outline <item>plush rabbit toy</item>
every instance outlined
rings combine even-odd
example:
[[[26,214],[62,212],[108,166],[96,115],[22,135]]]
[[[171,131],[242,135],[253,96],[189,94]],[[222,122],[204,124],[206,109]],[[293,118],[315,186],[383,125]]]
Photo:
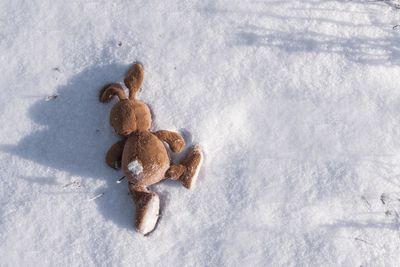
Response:
[[[144,71],[142,65],[134,64],[127,73],[124,82],[129,91],[129,98],[127,98],[121,85],[117,83],[107,85],[100,92],[100,102],[109,102],[113,96],[117,96],[119,100],[110,111],[110,123],[116,133],[124,138],[111,146],[106,156],[106,162],[110,167],[117,169],[121,167],[128,180],[130,192],[136,204],[136,230],[143,234],[149,234],[155,227],[159,216],[160,200],[156,193],[149,191],[148,187],[165,179],[170,179],[179,181],[188,189],[192,188],[197,178],[203,158],[203,154],[197,145],[190,148],[186,157],[178,164],[172,164],[163,142],[167,143],[171,151],[175,153],[181,152],[185,145],[184,138],[178,133],[162,130],[154,132],[150,131],[152,119],[149,107],[144,102],[137,100],[136,95],[142,84]]]

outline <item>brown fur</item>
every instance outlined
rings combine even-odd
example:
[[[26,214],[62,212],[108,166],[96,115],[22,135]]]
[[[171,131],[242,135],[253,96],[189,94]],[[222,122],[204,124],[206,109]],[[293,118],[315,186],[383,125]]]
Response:
[[[154,133],[159,139],[167,143],[172,151],[175,153],[177,153],[181,152],[185,145],[184,138],[183,140],[182,136],[177,133],[173,132],[165,131],[166,130],[161,130]]]
[[[143,68],[141,64],[134,64],[129,70],[124,80],[124,82],[126,86],[129,90],[129,99],[135,99],[137,91],[139,90],[144,78],[144,72]]]
[[[175,165],[171,164],[164,142],[168,144],[172,152],[177,153],[182,151],[185,145],[183,137],[178,133],[162,130],[152,133],[150,130],[152,120],[150,110],[146,104],[136,99],[136,95],[139,90],[142,83],[144,74],[143,67],[139,64],[134,64],[130,69],[125,77],[124,82],[129,91],[129,99],[125,95],[122,86],[116,83],[105,86],[101,91],[100,96],[100,102],[108,102],[115,95],[121,100],[111,109],[110,116],[110,123],[118,135],[124,136],[124,139],[114,144],[107,153],[106,158],[106,163],[111,167],[116,169],[121,167],[129,182],[129,188],[137,207],[136,222],[136,228],[139,229],[142,223],[143,216],[145,216],[146,203],[156,194],[149,191],[148,187],[166,178],[174,180],[179,180],[187,188],[191,188],[191,180],[195,172],[199,167],[201,154],[197,147],[192,149],[186,158],[179,164]],[[130,170],[130,163],[134,163],[141,168]]]
[[[125,144],[125,140],[121,140],[114,144],[109,150],[106,155],[106,163],[112,168],[117,169],[121,167],[122,155],[124,148]]]
[[[117,95],[120,100],[125,99],[126,99],[122,86],[119,84],[114,83],[112,84],[111,84],[104,86],[100,93],[100,102],[104,102],[102,103],[109,102],[115,94],[116,95]]]

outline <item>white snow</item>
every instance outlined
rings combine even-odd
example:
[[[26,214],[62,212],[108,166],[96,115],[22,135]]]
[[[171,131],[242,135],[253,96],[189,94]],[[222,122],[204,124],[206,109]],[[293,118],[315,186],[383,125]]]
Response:
[[[159,216],[160,200],[158,196],[154,195],[149,201],[146,206],[146,212],[138,229],[138,231],[144,235],[145,235],[151,232],[154,228],[157,222],[158,216]]]
[[[395,26],[400,24],[400,10],[395,8],[399,1],[277,0],[130,1],[78,0],[70,1],[0,1],[0,123],[0,266],[396,266],[400,261],[400,174],[400,31]],[[188,191],[175,181],[165,181],[151,188],[159,194],[162,216],[155,231],[146,238],[134,231],[134,206],[125,183],[114,183],[123,174],[108,167],[104,159],[106,152],[119,138],[109,125],[109,113],[113,103],[103,104],[98,101],[99,90],[107,83],[123,81],[123,76],[134,61],[142,62],[145,69],[145,80],[138,97],[150,105],[154,116],[153,130],[180,129],[188,145],[199,143],[204,149],[204,163],[194,190]],[[103,192],[102,197],[87,201]],[[75,182],[80,186],[63,186]]]
[[[103,196],[104,194],[105,193],[101,193],[89,199],[88,201],[92,201],[97,199],[98,198]]]
[[[130,162],[127,167],[130,172],[135,176],[136,176],[142,173],[143,171],[143,167],[141,163],[137,160],[133,160],[135,161]]]

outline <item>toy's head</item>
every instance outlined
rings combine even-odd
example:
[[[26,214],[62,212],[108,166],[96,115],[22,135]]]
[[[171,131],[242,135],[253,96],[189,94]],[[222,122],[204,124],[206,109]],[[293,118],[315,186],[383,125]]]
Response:
[[[110,116],[110,123],[116,132],[118,134],[126,136],[137,130],[144,131],[149,130],[151,125],[151,115],[150,110],[145,103],[136,99],[136,94],[140,88],[143,80],[143,67],[139,64],[134,64],[125,77],[124,82],[129,91],[129,98],[127,98],[121,85],[116,83],[105,86],[100,93],[100,102],[109,102],[115,94],[119,99],[119,102],[111,109]]]

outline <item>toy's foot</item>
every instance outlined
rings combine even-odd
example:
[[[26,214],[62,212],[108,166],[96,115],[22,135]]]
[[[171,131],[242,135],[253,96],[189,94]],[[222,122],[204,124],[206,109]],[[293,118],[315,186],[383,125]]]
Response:
[[[137,210],[136,215],[136,231],[140,232],[141,234],[145,235],[153,231],[157,223],[159,216],[160,200],[157,194],[150,192],[135,192],[135,196]]]
[[[192,147],[187,157],[183,160],[181,164],[185,166],[186,170],[182,177],[179,179],[186,188],[191,189],[194,185],[196,182],[203,160],[203,154],[199,146],[195,145],[197,146]]]

